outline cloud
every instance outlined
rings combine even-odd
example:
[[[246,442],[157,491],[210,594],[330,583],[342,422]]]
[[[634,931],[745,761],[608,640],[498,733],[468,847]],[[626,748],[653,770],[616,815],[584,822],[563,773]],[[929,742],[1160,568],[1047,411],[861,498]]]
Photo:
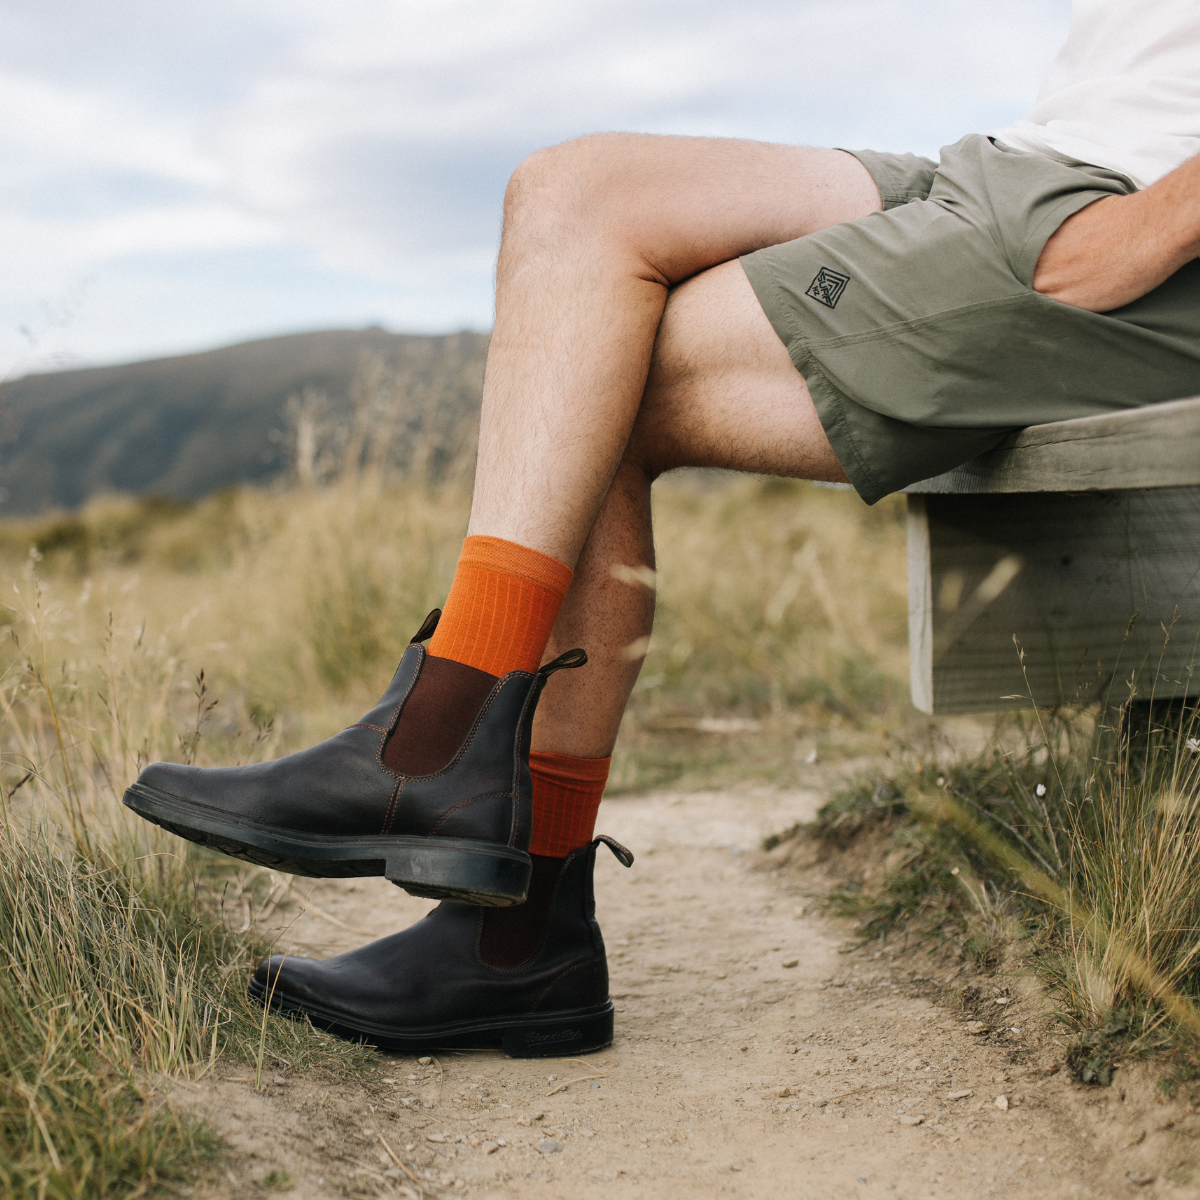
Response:
[[[526,152],[583,131],[620,128],[828,143],[863,137],[882,147],[928,152],[972,129],[974,120],[1015,118],[1026,109],[1059,38],[1061,6],[1032,2],[998,5],[945,1],[919,5],[903,0],[845,0],[841,3],[633,3],[593,0],[568,6],[528,0],[498,6],[484,0],[448,0],[403,6],[366,2],[296,47],[227,118],[219,141],[241,197],[306,240],[326,262],[370,271],[401,270],[416,257],[495,247],[498,205],[507,175]]]
[[[214,297],[222,271],[204,273],[206,299],[190,310],[171,273],[195,273],[198,256],[286,254],[286,282],[255,289],[260,329],[297,321],[296,294],[319,296],[322,281],[340,298],[337,313],[315,304],[312,320],[384,318],[413,327],[488,324],[500,202],[508,175],[526,153],[583,131],[622,129],[935,152],[962,133],[1003,123],[1024,113],[1065,30],[1066,0],[745,0],[738,7],[709,0],[506,0],[291,0],[215,0],[204,6],[163,6],[148,0],[113,0],[101,9],[75,1],[49,6],[16,0],[0,16],[0,103],[8,119],[0,136],[7,181],[0,198],[0,251],[22,268],[0,279],[0,371],[4,364],[4,326],[20,324],[22,311],[88,277],[148,289],[143,311],[153,310],[153,289],[171,298],[180,345],[237,335]],[[118,333],[83,303],[67,339],[75,353],[107,358],[164,343],[164,319]],[[231,293],[228,314],[245,311]]]

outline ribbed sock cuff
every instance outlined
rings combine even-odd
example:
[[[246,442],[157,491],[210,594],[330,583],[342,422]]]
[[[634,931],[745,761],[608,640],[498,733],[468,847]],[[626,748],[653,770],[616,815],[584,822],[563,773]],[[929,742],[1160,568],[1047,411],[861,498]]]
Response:
[[[530,768],[533,781],[533,826],[530,854],[561,858],[592,840],[598,811],[611,765],[611,758],[584,758],[551,752],[531,751]]]
[[[441,619],[429,645],[429,652],[499,677],[513,670],[537,670],[560,608],[573,578],[573,571],[558,560],[527,547],[495,537],[472,536],[465,539],[456,572]]]

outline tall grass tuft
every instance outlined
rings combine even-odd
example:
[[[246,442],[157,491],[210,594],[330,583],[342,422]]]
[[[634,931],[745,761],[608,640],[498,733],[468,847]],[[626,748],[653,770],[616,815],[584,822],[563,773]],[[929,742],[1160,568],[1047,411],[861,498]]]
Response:
[[[1195,711],[1176,707],[1168,723],[1146,730],[1136,703],[1110,713],[1055,713],[1003,719],[983,752],[966,758],[949,751],[913,754],[889,781],[867,780],[838,794],[819,814],[817,831],[827,842],[843,842],[872,830],[886,833],[887,854],[854,885],[833,895],[834,906],[858,918],[865,938],[903,937],[940,945],[948,940],[984,969],[993,964],[1000,941],[1023,940],[1060,1001],[1060,1016],[1079,1034],[1077,1064],[1087,1082],[1108,1082],[1113,1054],[1154,1048],[1172,1040],[1200,1046],[1200,746]]]
[[[220,709],[201,668],[193,677],[183,662],[184,647],[113,614],[90,611],[89,584],[72,577],[66,589],[41,581],[29,561],[11,582],[15,606],[7,610],[7,659],[0,668],[0,1105],[0,1195],[45,1198],[121,1196],[189,1175],[218,1149],[218,1139],[168,1106],[155,1089],[162,1076],[200,1077],[213,1071],[222,1057],[346,1071],[367,1061],[366,1051],[317,1038],[309,1027],[271,1018],[260,1047],[260,1012],[244,994],[248,973],[268,948],[247,918],[238,929],[225,921],[221,902],[231,880],[227,865],[125,815],[118,801],[127,781],[150,759],[228,761],[269,752],[269,738],[212,721]],[[233,884],[244,906],[269,883],[267,871]]]

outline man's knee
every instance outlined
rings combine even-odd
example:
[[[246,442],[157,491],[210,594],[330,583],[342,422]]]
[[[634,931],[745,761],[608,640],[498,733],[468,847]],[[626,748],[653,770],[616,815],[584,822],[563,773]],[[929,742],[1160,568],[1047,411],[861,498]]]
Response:
[[[620,237],[621,224],[612,217],[625,192],[621,180],[629,174],[630,151],[637,134],[603,133],[582,136],[529,154],[514,170],[506,190],[504,210],[505,235],[533,234],[552,238],[555,230],[581,237],[604,231],[609,237]]]

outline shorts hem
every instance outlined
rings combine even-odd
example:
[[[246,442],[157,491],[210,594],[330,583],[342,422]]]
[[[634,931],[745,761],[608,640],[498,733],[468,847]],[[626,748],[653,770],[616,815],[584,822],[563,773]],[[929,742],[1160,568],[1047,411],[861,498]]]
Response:
[[[861,453],[851,422],[847,416],[844,396],[825,376],[815,359],[805,355],[804,365],[796,365],[807,386],[819,419],[837,458],[851,485],[866,504],[873,505],[895,490],[885,486],[878,478]]]
[[[854,489],[866,503],[873,504],[889,494],[862,455],[846,412],[843,394],[826,377],[814,357],[808,352],[807,341],[787,318],[793,313],[761,257],[746,255],[740,261],[760,305],[808,388],[819,420],[841,466]]]

